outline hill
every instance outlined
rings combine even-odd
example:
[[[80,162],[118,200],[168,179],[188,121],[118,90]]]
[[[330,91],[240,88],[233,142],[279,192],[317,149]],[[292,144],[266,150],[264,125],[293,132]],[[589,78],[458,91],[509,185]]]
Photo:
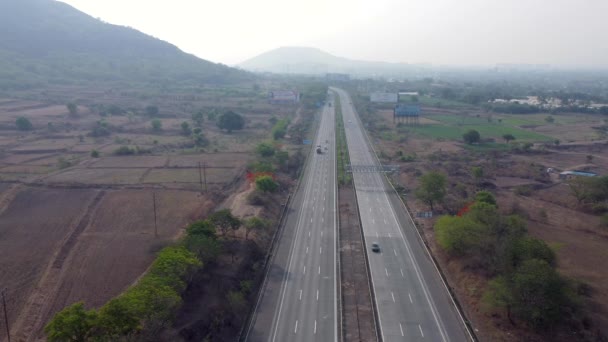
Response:
[[[80,84],[94,82],[135,82],[186,81],[212,83],[222,83],[251,77],[245,73],[220,64],[212,63],[183,52],[173,45],[157,39],[131,28],[109,24],[94,18],[64,3],[51,0],[1,0],[0,5],[0,84],[0,89],[20,89],[51,84]]]
[[[305,47],[282,47],[264,53],[241,63],[238,66],[246,70],[258,72],[307,74],[346,73],[357,76],[381,76],[392,77],[413,75],[422,70],[422,66],[402,63],[395,63],[353,60],[332,55],[317,48]]]

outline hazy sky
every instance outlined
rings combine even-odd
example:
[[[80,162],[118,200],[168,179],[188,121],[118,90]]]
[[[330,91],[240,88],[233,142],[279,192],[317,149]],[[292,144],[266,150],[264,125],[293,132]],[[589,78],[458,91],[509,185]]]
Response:
[[[174,44],[183,50],[208,60],[233,65],[268,50],[283,46],[313,46],[339,56],[356,59],[414,63],[453,64],[462,65],[508,63],[526,63],[574,66],[608,66],[608,0],[298,0],[61,0],[91,15],[111,23],[129,26]]]

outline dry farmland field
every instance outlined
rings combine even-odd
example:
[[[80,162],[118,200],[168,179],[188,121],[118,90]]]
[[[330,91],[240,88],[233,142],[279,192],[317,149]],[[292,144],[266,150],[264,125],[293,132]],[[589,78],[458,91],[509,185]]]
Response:
[[[42,339],[42,329],[55,312],[77,301],[84,301],[88,307],[98,307],[133,284],[151,264],[157,251],[178,238],[187,224],[208,214],[243,181],[247,165],[254,159],[254,145],[269,138],[272,125],[268,119],[292,117],[298,109],[294,106],[272,107],[262,97],[212,90],[196,96],[180,96],[144,100],[139,96],[67,88],[51,89],[36,97],[47,100],[0,99],[0,287],[6,288],[8,316],[12,334],[18,342]],[[181,131],[181,124],[186,121],[193,130],[192,113],[201,110],[206,112],[230,109],[241,114],[247,123],[244,129],[229,134],[221,130],[206,115],[200,129],[208,143],[203,146],[196,146],[193,137]],[[23,116],[31,122],[33,130],[17,130],[16,119]],[[78,98],[78,115],[70,115],[64,103]],[[157,118],[146,116],[145,107],[152,104],[160,108]],[[125,146],[134,152],[129,155],[118,155],[115,150]],[[161,121],[162,129],[154,132],[151,123],[153,119]],[[102,108],[114,108],[112,115]],[[154,216],[154,199],[156,203],[156,226]]]

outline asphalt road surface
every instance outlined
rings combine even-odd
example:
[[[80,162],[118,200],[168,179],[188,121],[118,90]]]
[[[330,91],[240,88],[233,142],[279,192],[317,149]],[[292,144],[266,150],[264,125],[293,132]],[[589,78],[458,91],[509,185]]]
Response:
[[[380,334],[383,341],[468,341],[467,334],[462,321],[438,273],[415,230],[412,222],[404,208],[383,175],[378,172],[354,172],[353,176],[363,229],[366,248],[370,265],[371,277],[377,310]],[[349,95],[343,90],[335,89],[340,97],[342,110],[351,165],[368,166],[379,165],[353,108]],[[380,247],[380,253],[373,252],[370,247],[376,241]]]
[[[336,232],[337,227],[336,210],[335,123],[334,106],[326,106],[322,109],[320,126],[313,147],[320,145],[324,153],[318,155],[314,150],[308,159],[301,185],[295,195],[284,226],[274,254],[264,288],[245,339],[249,341],[271,341],[275,342],[292,341],[338,341],[338,312]]]

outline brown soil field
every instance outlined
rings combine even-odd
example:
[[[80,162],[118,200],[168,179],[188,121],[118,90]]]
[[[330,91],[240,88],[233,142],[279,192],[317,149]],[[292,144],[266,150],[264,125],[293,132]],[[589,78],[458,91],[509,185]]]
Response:
[[[94,190],[63,190],[51,189],[27,188],[18,194],[6,209],[0,216],[0,278],[2,285],[8,288],[8,301],[7,305],[9,321],[14,322],[43,273],[49,261],[57,250],[71,227],[78,220],[87,204],[94,197]]]
[[[199,171],[198,168],[192,168],[190,169],[153,169],[143,178],[143,183],[190,183],[199,185],[200,181]],[[206,168],[206,178],[208,184],[223,184],[228,182],[234,178],[239,172],[239,169],[227,168]]]
[[[179,167],[198,167],[198,162],[204,163],[208,166],[213,167],[239,167],[244,165],[249,161],[253,159],[250,153],[206,153],[208,154],[194,155],[170,156],[168,167],[178,166]]]
[[[52,175],[44,180],[49,183],[61,183],[92,184],[135,184],[139,183],[146,170],[142,169],[96,169],[77,168],[71,169]]]
[[[158,237],[155,237],[152,197],[152,190],[137,191],[112,191],[105,195],[93,213],[90,224],[80,235],[64,266],[66,271],[62,276],[58,290],[44,312],[42,321],[47,322],[55,312],[76,301],[84,301],[88,307],[98,307],[133,284],[154,259],[156,251],[174,240],[188,223],[205,214],[215,205],[210,199],[195,192],[173,191],[162,191],[157,193]]]
[[[163,167],[167,162],[167,156],[128,156],[124,157],[105,157],[99,158],[89,165],[89,167],[98,168],[113,168],[111,167],[120,168],[127,168],[132,167],[136,168],[145,167]]]

